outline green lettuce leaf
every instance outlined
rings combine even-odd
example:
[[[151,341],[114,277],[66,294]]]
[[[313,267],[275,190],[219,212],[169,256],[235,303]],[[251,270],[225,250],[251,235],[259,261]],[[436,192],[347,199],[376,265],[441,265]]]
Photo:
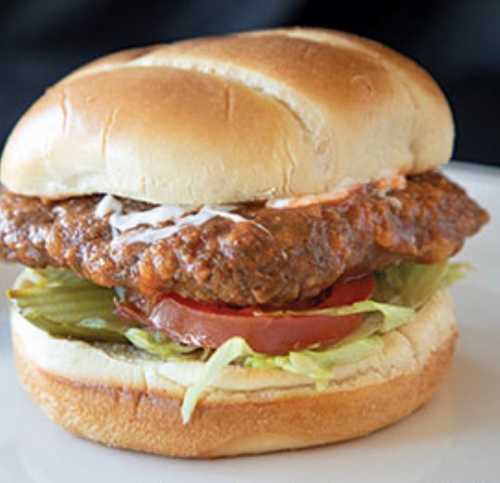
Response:
[[[467,271],[471,269],[470,265],[463,263],[449,263],[445,262],[438,264],[426,265],[407,262],[392,266],[383,271],[377,273],[375,299],[392,304],[396,304],[416,309],[420,308],[439,290],[447,287],[464,277]]]
[[[156,331],[155,332],[142,328],[129,328],[125,333],[126,338],[137,348],[149,353],[157,356],[163,359],[168,359],[194,353],[198,351],[203,351],[199,348],[180,344],[173,341],[161,333]]]
[[[408,323],[416,316],[416,311],[412,308],[379,302],[372,300],[366,300],[345,306],[326,308],[314,310],[296,311],[288,311],[274,312],[273,314],[277,316],[290,315],[328,315],[333,317],[338,316],[361,314],[378,313],[382,318],[381,326],[378,329],[382,332],[387,332],[407,323]]]

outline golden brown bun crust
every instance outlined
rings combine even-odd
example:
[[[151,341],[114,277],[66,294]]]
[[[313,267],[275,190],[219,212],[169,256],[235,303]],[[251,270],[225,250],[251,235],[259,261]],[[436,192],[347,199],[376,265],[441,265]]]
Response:
[[[394,423],[413,412],[428,401],[447,370],[454,351],[456,335],[452,335],[431,357],[420,372],[354,390],[330,393],[316,391],[312,388],[300,388],[277,392],[276,397],[261,397],[257,394],[250,393],[243,399],[229,397],[225,403],[203,403],[196,411],[196,415],[188,425],[182,425],[180,414],[180,399],[164,393],[141,393],[131,390],[109,387],[85,385],[55,376],[38,368],[25,357],[18,341],[16,345],[16,365],[21,381],[34,399],[56,423],[74,434],[111,446],[169,456],[204,458],[260,453],[322,445],[359,437]]]
[[[282,29],[190,41],[130,50],[105,57],[79,69],[47,91],[21,119],[7,142],[2,161],[2,182],[11,190],[22,194],[56,198],[94,193],[108,193],[158,203],[185,204],[240,202],[265,198],[327,192],[399,173],[403,174],[426,171],[449,161],[455,130],[447,101],[432,78],[411,60],[375,42],[340,32],[315,29]]]
[[[144,359],[141,353],[128,356],[76,341],[56,339],[37,329],[17,314],[12,320],[14,346],[20,379],[36,401],[54,421],[73,433],[108,445],[165,455],[187,457],[214,457],[253,453],[260,453],[326,444],[361,436],[398,421],[428,401],[449,365],[454,349],[457,332],[451,299],[446,292],[439,292],[421,309],[414,321],[402,328],[384,335],[384,348],[382,352],[350,366],[339,366],[333,372],[329,387],[320,393],[307,381],[289,379],[289,385],[280,385],[280,375],[271,370],[264,372],[254,369],[227,369],[221,381],[217,381],[196,408],[191,421],[186,425],[182,425],[180,407],[185,386],[173,380],[182,380],[182,363],[173,363],[177,369],[169,373],[161,372],[166,363]],[[255,381],[262,384],[258,390]]]

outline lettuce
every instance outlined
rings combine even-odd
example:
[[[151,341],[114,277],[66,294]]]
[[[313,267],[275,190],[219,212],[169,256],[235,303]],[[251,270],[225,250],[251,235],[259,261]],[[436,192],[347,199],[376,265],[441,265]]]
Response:
[[[198,351],[203,351],[199,348],[185,345],[174,342],[160,332],[136,328],[129,328],[125,333],[126,338],[137,348],[149,353],[157,356],[163,359],[168,359],[194,353]]]
[[[184,424],[188,423],[200,397],[205,389],[214,382],[226,367],[234,361],[248,354],[254,353],[242,337],[233,337],[220,346],[211,356],[204,366],[201,374],[196,383],[189,387],[185,393],[181,410],[182,418]]]
[[[315,381],[317,389],[324,389],[331,378],[331,371],[334,366],[355,363],[368,357],[380,350],[383,346],[382,339],[378,336],[363,337],[346,343],[338,344],[326,349],[308,349],[298,352],[292,351],[288,355],[280,356],[270,356],[263,354],[252,354],[245,357],[242,362],[245,367],[260,368],[278,368],[289,372],[307,377]]]
[[[197,404],[203,393],[223,372],[233,362],[248,368],[277,369],[304,376],[314,381],[318,390],[322,390],[326,388],[332,375],[332,367],[359,362],[383,349],[383,342],[380,336],[371,336],[354,340],[346,344],[338,344],[330,348],[319,350],[304,350],[299,352],[293,351],[286,355],[278,356],[271,356],[254,352],[242,337],[233,337],[220,346],[211,356],[205,365],[196,383],[189,387],[185,394],[181,410],[183,423],[188,423]]]
[[[383,271],[377,273],[375,299],[392,304],[396,304],[416,309],[421,308],[430,298],[434,293],[443,288],[448,287],[465,276],[466,272],[472,268],[469,264],[461,263],[449,263],[445,262],[438,264],[426,265],[406,262],[400,264],[394,265]]]
[[[385,333],[411,321],[416,316],[416,311],[411,308],[397,305],[378,302],[371,300],[367,300],[346,306],[327,308],[315,310],[297,311],[291,311],[275,312],[275,316],[286,315],[328,315],[333,317],[338,316],[367,313],[379,313],[382,318],[382,323],[380,327],[380,331]]]

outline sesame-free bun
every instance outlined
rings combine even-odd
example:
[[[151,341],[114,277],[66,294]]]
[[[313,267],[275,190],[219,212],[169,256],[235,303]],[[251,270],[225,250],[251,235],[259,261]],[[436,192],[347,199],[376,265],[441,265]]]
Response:
[[[384,349],[359,363],[334,368],[328,389],[317,392],[310,380],[277,370],[228,367],[200,401],[187,425],[182,425],[180,410],[183,392],[203,363],[162,362],[121,345],[95,344],[53,338],[32,325],[16,312],[12,312],[13,339],[18,372],[22,382],[34,399],[54,421],[75,434],[107,445],[170,456],[204,458],[259,453],[321,445],[362,436],[393,423],[410,414],[429,400],[448,367],[453,354],[457,332],[451,299],[446,292],[440,292],[429,301],[413,322],[402,328],[384,335]]]
[[[448,162],[455,133],[448,103],[433,79],[413,61],[378,43],[356,36],[329,30],[293,28],[255,32],[134,49],[107,56],[79,69],[51,88],[22,117],[10,137],[3,153],[1,180],[11,191],[26,195],[59,198],[96,193],[107,193],[155,203],[179,204],[225,203],[329,192],[389,176],[426,171]]]

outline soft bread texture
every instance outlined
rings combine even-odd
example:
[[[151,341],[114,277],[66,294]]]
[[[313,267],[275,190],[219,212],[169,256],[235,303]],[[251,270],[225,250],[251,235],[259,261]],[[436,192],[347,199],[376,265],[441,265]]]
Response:
[[[196,40],[130,50],[107,56],[77,70],[47,91],[22,118],[8,140],[2,159],[2,181],[9,189],[22,194],[58,198],[95,193],[107,193],[156,203],[173,204],[225,203],[333,192],[350,186],[398,174],[422,172],[445,164],[451,156],[454,128],[449,106],[438,86],[426,72],[409,59],[371,40],[335,31],[296,28],[264,31]]]
[[[244,454],[260,453],[326,444],[362,436],[395,422],[411,413],[430,399],[451,361],[457,333],[451,298],[444,292],[440,292],[422,309],[415,321],[398,331],[384,336],[384,352],[360,363],[334,369],[329,387],[318,393],[310,382],[301,378],[288,380],[282,371],[262,371],[229,367],[198,405],[191,421],[186,426],[181,423],[180,407],[186,381],[181,363],[167,375],[161,368],[166,364],[129,351],[121,352],[115,347],[54,339],[33,327],[20,316],[12,317],[13,336],[18,372],[21,380],[34,399],[54,421],[75,434],[107,445],[171,456],[208,458]],[[286,384],[279,380],[285,376]]]

